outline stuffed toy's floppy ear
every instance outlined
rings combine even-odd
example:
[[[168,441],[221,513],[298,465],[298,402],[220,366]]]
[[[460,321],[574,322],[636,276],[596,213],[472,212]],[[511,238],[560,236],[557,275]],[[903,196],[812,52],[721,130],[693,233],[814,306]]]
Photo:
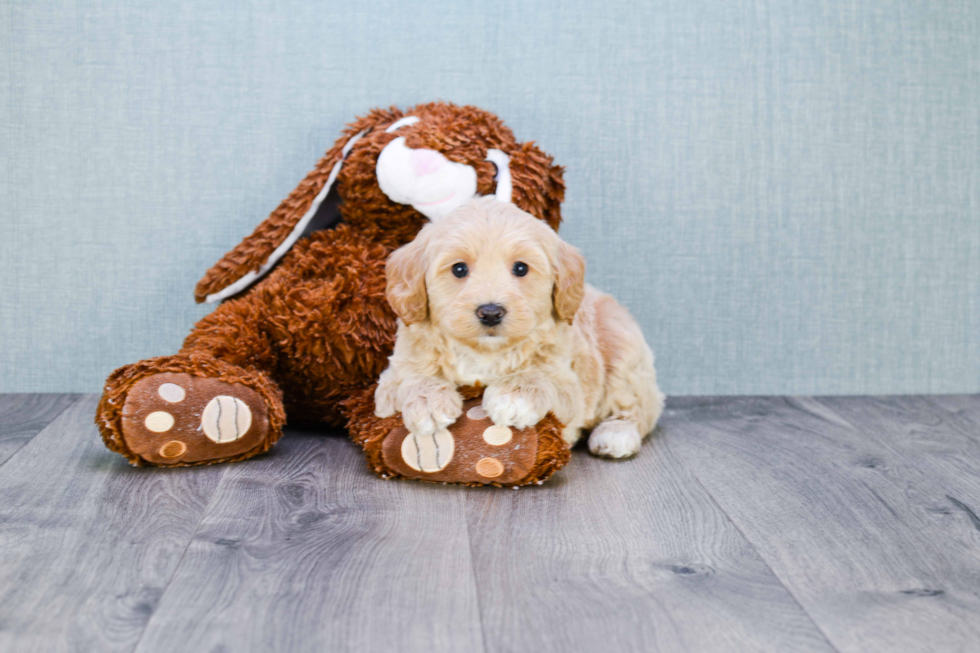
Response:
[[[543,220],[557,232],[561,221],[561,203],[564,198],[565,185],[563,179],[564,168],[554,164],[553,158],[542,151],[532,142],[527,142],[520,145],[518,149],[509,154],[510,158],[509,167],[512,179],[512,201],[520,208]]]
[[[195,289],[196,302],[216,302],[241,292],[267,273],[304,233],[333,187],[345,158],[357,141],[381,120],[389,120],[396,116],[387,112],[376,111],[354,122],[345,131],[346,137],[338,141],[299,185],[255,231],[214,265],[199,282]]]
[[[428,239],[428,229],[424,228],[415,239],[392,253],[386,264],[386,297],[396,315],[408,326],[425,320],[428,314],[428,301],[425,280],[425,274],[427,262],[426,249]]]
[[[556,272],[553,300],[556,312],[562,320],[571,323],[584,297],[585,291],[585,259],[578,249],[555,237],[557,244],[553,261]]]

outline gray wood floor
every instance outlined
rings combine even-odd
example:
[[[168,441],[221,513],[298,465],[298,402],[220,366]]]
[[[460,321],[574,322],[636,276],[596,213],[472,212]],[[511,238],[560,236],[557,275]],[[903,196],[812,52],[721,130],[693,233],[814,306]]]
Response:
[[[672,398],[660,430],[633,461],[599,461],[578,450],[569,466],[547,485],[519,490],[473,489],[377,479],[367,471],[359,451],[341,434],[290,433],[265,457],[229,465],[175,470],[135,469],[103,448],[92,422],[95,396],[5,395],[0,404],[0,651],[449,651],[980,651],[980,396],[861,398]]]

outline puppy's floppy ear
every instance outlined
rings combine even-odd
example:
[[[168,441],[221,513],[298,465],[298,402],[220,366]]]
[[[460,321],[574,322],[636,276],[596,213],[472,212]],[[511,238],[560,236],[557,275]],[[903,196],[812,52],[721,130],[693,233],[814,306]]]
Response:
[[[397,316],[407,325],[418,323],[426,319],[428,312],[428,305],[425,278],[427,263],[426,250],[430,231],[427,224],[413,241],[395,251],[386,261],[386,298]]]
[[[556,276],[553,294],[553,300],[556,312],[561,319],[571,323],[584,297],[585,291],[585,259],[578,249],[561,240],[555,235],[556,246],[553,263],[556,271]]]

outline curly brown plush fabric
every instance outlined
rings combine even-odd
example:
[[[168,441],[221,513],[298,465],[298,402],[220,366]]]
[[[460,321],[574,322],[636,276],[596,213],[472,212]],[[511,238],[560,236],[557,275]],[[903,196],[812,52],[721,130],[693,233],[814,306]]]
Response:
[[[367,428],[370,398],[366,393],[386,366],[397,324],[385,297],[385,262],[390,252],[413,239],[427,219],[411,206],[392,202],[379,187],[375,172],[380,151],[396,137],[405,137],[408,148],[437,150],[449,160],[471,166],[477,171],[477,193],[494,194],[496,167],[486,160],[488,149],[500,149],[510,157],[514,203],[557,229],[561,220],[560,206],[564,194],[563,169],[532,143],[519,143],[498,117],[475,107],[432,102],[402,111],[396,108],[374,110],[350,124],[307,177],[256,230],[220,260],[199,282],[194,295],[198,302],[230,286],[250,272],[258,271],[310,209],[353,136],[364,133],[344,158],[332,190],[338,200],[341,224],[300,238],[267,275],[219,305],[215,311],[197,323],[178,354],[151,359],[120,368],[109,377],[95,418],[107,446],[138,465],[152,463],[126,443],[140,423],[142,446],[157,436],[162,453],[203,434],[177,419],[158,435],[152,412],[188,416],[187,406],[206,406],[214,397],[200,395],[218,386],[196,383],[177,389],[187,403],[167,408],[164,373],[179,373],[246,386],[259,395],[267,406],[245,406],[251,417],[266,419],[268,435],[251,451],[231,457],[223,455],[221,442],[195,441],[194,458],[152,464],[179,465],[212,463],[244,458],[267,450],[280,437],[286,414],[292,422],[345,426],[354,419],[359,434]],[[537,427],[540,441],[547,452],[538,456],[532,479],[544,479],[565,460],[549,436],[557,426],[547,421]],[[408,114],[421,120],[391,134],[384,129]],[[142,381],[141,397],[152,397],[152,405],[128,395]],[[226,400],[254,395],[227,391]]]

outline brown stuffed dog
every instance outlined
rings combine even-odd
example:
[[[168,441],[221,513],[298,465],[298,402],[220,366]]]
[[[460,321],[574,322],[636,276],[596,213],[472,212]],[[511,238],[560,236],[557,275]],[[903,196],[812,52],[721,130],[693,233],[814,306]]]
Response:
[[[352,123],[316,167],[257,229],[208,271],[195,290],[196,301],[222,302],[215,311],[197,323],[178,354],[146,360],[117,369],[108,379],[95,419],[106,445],[136,465],[182,466],[240,460],[268,450],[280,438],[285,420],[348,427],[354,440],[364,446],[370,467],[383,477],[404,476],[442,482],[519,485],[543,480],[566,462],[569,455],[560,437],[561,425],[550,415],[536,427],[519,432],[500,448],[482,433],[493,424],[464,415],[450,430],[456,442],[453,463],[435,473],[407,466],[401,454],[405,431],[398,416],[381,420],[373,415],[373,385],[385,367],[393,346],[396,319],[385,298],[385,262],[391,251],[412,240],[427,219],[438,219],[476,195],[492,195],[516,205],[558,229],[564,189],[561,167],[531,143],[520,143],[495,115],[474,107],[432,102],[406,110],[375,110]],[[468,398],[478,397],[479,389],[468,389]]]

